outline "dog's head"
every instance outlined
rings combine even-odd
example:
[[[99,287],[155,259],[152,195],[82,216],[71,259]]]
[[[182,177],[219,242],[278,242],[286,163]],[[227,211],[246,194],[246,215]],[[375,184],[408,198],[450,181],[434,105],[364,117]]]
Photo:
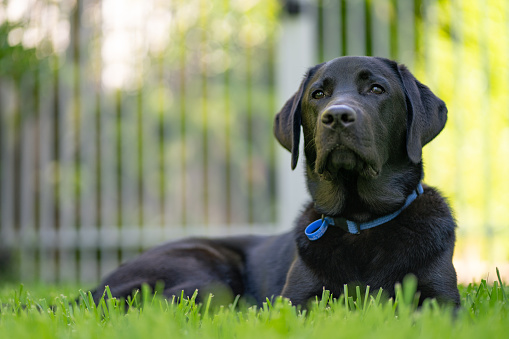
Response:
[[[421,84],[405,67],[387,59],[370,57],[341,57],[309,69],[298,90],[286,103],[276,117],[274,131],[279,142],[292,153],[292,170],[296,167],[299,154],[299,141],[302,127],[304,137],[308,185],[318,211],[327,215],[349,215],[355,219],[362,220],[391,211],[405,200],[406,195],[415,187],[422,176],[422,147],[433,139],[444,127],[448,115],[444,102],[434,95],[429,88]]]

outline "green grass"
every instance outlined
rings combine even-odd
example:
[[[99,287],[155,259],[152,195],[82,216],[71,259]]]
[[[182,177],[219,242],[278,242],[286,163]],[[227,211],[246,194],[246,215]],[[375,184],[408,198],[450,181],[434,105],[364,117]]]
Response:
[[[456,311],[449,307],[438,305],[434,300],[426,301],[422,307],[416,308],[415,279],[409,276],[397,290],[396,299],[382,301],[380,291],[363,296],[358,288],[352,293],[355,297],[332,298],[325,290],[321,300],[315,300],[306,311],[290,305],[288,301],[279,298],[272,303],[267,302],[261,308],[242,306],[238,299],[228,306],[215,306],[211,296],[204,304],[197,304],[194,298],[178,302],[155,297],[146,288],[134,298],[124,301],[105,298],[97,308],[89,299],[89,295],[82,291],[76,292],[71,288],[58,288],[54,286],[35,286],[31,292],[22,286],[0,288],[0,334],[0,338],[157,338],[163,337],[218,338],[254,338],[258,339],[277,338],[417,338],[498,338],[507,337],[509,330],[509,311],[508,290],[499,279],[491,287],[484,280],[479,284],[460,287],[462,307]],[[86,301],[71,307],[73,299],[80,294]],[[53,312],[50,308],[51,304],[58,306]]]

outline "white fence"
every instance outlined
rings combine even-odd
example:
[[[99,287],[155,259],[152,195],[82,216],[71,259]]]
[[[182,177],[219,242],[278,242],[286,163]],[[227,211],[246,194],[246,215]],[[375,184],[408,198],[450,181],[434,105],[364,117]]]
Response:
[[[18,18],[22,30],[9,36],[10,43],[25,46],[20,55],[31,60],[24,71],[0,78],[0,246],[10,251],[21,280],[96,282],[105,273],[143,249],[166,240],[191,235],[209,236],[244,233],[271,233],[289,229],[307,196],[302,165],[292,172],[288,152],[280,147],[272,136],[272,118],[284,102],[296,89],[308,66],[340,55],[369,54],[395,58],[411,66],[416,58],[416,30],[423,25],[417,14],[434,1],[303,0],[299,3],[288,1],[281,12],[275,0],[237,1],[78,0],[53,3],[38,0]],[[0,2],[4,13],[8,3]]]

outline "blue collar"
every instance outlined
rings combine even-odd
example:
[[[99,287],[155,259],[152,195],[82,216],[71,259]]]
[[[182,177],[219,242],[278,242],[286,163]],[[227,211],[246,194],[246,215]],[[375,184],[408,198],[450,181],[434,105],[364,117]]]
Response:
[[[383,216],[371,221],[362,223],[358,223],[342,218],[323,217],[313,222],[305,228],[305,235],[312,241],[316,240],[323,236],[329,225],[338,226],[346,230],[352,234],[359,234],[361,231],[381,225],[390,221],[397,217],[400,213],[412,203],[417,197],[423,193],[423,188],[420,182],[417,187],[407,198],[404,205],[398,210],[388,215]]]

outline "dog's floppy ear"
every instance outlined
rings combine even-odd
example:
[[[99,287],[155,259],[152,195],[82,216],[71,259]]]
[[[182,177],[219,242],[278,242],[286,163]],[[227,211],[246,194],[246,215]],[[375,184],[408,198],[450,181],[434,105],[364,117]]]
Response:
[[[291,165],[292,171],[296,167],[299,155],[300,130],[301,120],[301,100],[305,81],[304,79],[297,92],[286,101],[280,112],[276,115],[274,125],[274,133],[280,144],[292,153]]]
[[[291,165],[292,171],[296,167],[299,155],[299,150],[301,118],[301,99],[306,86],[309,80],[322,64],[320,64],[308,70],[297,91],[293,96],[288,99],[278,114],[276,115],[274,123],[274,133],[280,144],[292,153]]]
[[[414,163],[419,163],[422,159],[422,147],[435,138],[444,127],[447,119],[447,109],[445,103],[431,92],[429,88],[421,83],[410,73],[406,67],[402,65],[398,65],[398,70],[402,80],[407,103],[407,153],[410,159]]]

